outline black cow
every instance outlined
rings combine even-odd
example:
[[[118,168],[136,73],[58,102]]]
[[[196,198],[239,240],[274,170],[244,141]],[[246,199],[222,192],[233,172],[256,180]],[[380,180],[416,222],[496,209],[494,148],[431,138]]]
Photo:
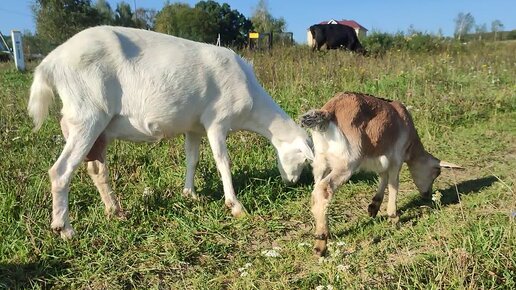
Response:
[[[327,49],[335,49],[342,48],[347,49],[351,51],[359,53],[366,54],[366,52],[359,41],[359,40],[354,29],[348,26],[339,24],[317,24],[309,27],[314,41],[312,51],[316,49],[319,50],[325,43]]]

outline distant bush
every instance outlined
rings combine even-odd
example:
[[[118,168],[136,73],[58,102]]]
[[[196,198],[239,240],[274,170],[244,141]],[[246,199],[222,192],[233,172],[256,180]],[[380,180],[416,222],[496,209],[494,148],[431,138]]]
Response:
[[[510,30],[512,31],[507,32],[507,40],[516,40],[516,29],[514,30]]]
[[[409,35],[405,35],[402,31],[395,34],[386,33],[373,31],[370,35],[363,39],[362,38],[362,43],[371,54],[382,54],[392,50],[398,50],[409,51],[417,53],[426,52],[436,52],[460,49],[460,43],[453,39],[435,35],[428,34],[420,32],[414,32]]]

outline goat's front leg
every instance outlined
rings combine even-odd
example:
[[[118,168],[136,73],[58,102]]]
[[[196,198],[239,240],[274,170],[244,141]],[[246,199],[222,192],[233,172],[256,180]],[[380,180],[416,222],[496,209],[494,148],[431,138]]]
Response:
[[[394,166],[389,169],[388,178],[388,187],[389,193],[387,209],[387,213],[392,222],[397,223],[399,219],[397,215],[397,208],[396,203],[399,186],[399,173],[401,168],[401,164],[400,166]]]
[[[311,201],[312,205],[311,210],[315,220],[315,232],[314,236],[316,240],[314,247],[314,253],[319,256],[323,256],[326,252],[327,246],[326,246],[329,233],[328,227],[327,214],[327,210],[330,202],[333,195],[333,192],[327,183],[322,181],[314,185],[314,189],[312,192],[312,197]]]
[[[387,172],[384,172],[379,174],[379,186],[377,191],[371,202],[368,207],[368,212],[370,217],[376,217],[381,205],[384,198],[385,189],[386,189],[388,181],[388,176]]]
[[[189,132],[185,134],[185,144],[186,160],[187,164],[186,171],[185,186],[183,190],[183,196],[192,198],[193,199],[199,199],[195,192],[194,185],[194,178],[197,165],[199,160],[200,146],[202,136],[196,133]]]
[[[226,137],[227,131],[216,129],[208,129],[207,134],[208,138],[216,164],[217,168],[220,173],[224,189],[225,205],[231,209],[232,216],[239,217],[245,214],[242,206],[236,197],[233,186],[230,168],[230,161],[226,145]]]
[[[316,223],[314,253],[319,256],[325,255],[327,248],[327,241],[329,234],[327,215],[327,210],[333,196],[333,192],[343,183],[347,181],[351,176],[353,171],[347,167],[343,167],[334,169],[323,179],[319,182],[315,184],[312,194],[312,212]]]

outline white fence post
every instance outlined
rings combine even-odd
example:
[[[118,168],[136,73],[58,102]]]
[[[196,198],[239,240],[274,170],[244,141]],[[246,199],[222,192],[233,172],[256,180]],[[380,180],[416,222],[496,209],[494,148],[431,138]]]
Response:
[[[23,52],[22,38],[21,33],[20,31],[12,30],[11,32],[13,48],[13,54],[15,61],[16,68],[20,71],[26,70],[25,69],[25,64]]]

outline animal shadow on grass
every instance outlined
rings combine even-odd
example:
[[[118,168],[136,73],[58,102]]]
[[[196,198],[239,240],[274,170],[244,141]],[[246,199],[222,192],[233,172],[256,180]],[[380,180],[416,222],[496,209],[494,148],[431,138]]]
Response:
[[[308,166],[304,169],[298,181],[294,184],[285,184],[282,180],[278,168],[273,166],[263,170],[258,170],[250,166],[245,166],[233,173],[233,185],[238,198],[243,202],[244,207],[248,210],[253,211],[255,204],[246,204],[238,194],[244,192],[247,187],[259,188],[272,182],[278,185],[271,189],[267,194],[267,201],[274,203],[283,200],[286,195],[292,198],[305,198],[309,200],[313,187],[314,181],[312,173],[312,168]],[[213,174],[205,178],[205,185],[201,190],[199,194],[216,199],[223,199],[223,190],[221,181],[217,174]],[[351,178],[351,182],[365,182],[369,184],[374,184],[377,182],[376,175],[371,173],[359,172]],[[307,187],[307,190],[299,190],[300,187]]]
[[[484,188],[489,187],[499,179],[491,175],[484,177],[460,182],[456,185],[453,185],[447,188],[439,191],[442,193],[441,202],[441,207],[459,203],[459,199],[457,192],[461,195],[466,195],[474,193],[477,193]],[[413,208],[418,208],[424,206],[433,208],[434,204],[431,198],[424,198],[418,195],[398,210],[402,213],[407,210]],[[402,215],[400,218],[400,222],[407,222],[420,217],[423,213],[423,211],[417,211],[417,214],[413,215]]]
[[[43,289],[50,289],[54,286],[51,280],[52,277],[60,276],[66,272],[70,265],[64,261],[54,260],[40,260],[24,264],[8,263],[0,262],[0,289],[25,289],[37,287]]]
[[[247,189],[252,188],[258,190],[262,189],[267,191],[267,203],[275,203],[284,199],[285,195],[291,198],[302,198],[308,201],[314,184],[312,169],[309,165],[304,169],[297,183],[288,185],[283,182],[277,166],[275,164],[265,169],[257,169],[251,165],[246,165],[233,172],[232,177],[233,185],[238,199],[242,202],[244,207],[252,213],[257,205],[255,202],[247,202],[250,196],[242,196]],[[198,166],[195,179],[200,178],[204,181],[201,186],[195,188],[200,199],[209,202],[220,202],[224,197],[223,186],[220,176],[215,167],[208,167]],[[189,203],[193,203],[198,202],[192,200],[188,201],[177,193],[171,193],[166,191],[156,190],[157,191],[142,199],[142,206],[150,210],[174,210],[174,204],[179,200]],[[369,184],[376,184],[377,180],[377,175],[369,173],[360,172],[353,175],[351,179],[352,182],[365,182]],[[305,186],[306,190],[300,190],[298,189]],[[263,195],[263,193],[257,192],[256,195]],[[182,192],[182,187],[176,190]]]
[[[235,173],[234,181],[235,189],[238,193],[238,191],[246,188],[254,180],[259,179],[263,180],[272,179],[281,179],[280,173],[276,166],[265,170],[256,170],[248,167]],[[295,184],[285,185],[282,180],[281,182],[285,188],[284,189],[287,193],[294,192],[296,187],[309,187],[308,195],[302,194],[304,196],[309,196],[313,188],[314,182],[312,172],[312,168],[308,166],[303,171],[298,181]],[[376,175],[372,173],[362,172],[358,172],[352,176],[350,180],[353,182],[359,182],[357,181],[365,182],[368,184],[375,184],[377,181]],[[270,200],[274,201],[275,200],[272,196]]]
[[[459,203],[459,199],[457,195],[457,191],[462,195],[477,193],[481,190],[492,185],[492,184],[498,180],[495,176],[488,176],[486,177],[464,181],[457,184],[457,190],[454,185],[439,191],[442,193],[441,204],[442,207]],[[432,208],[434,207],[434,203],[430,198],[426,199],[417,194],[413,199],[398,209],[400,216],[400,224],[412,221],[414,223],[422,216],[424,212],[423,210],[418,210],[410,213],[402,214],[410,209],[423,207]],[[341,237],[354,234],[363,231],[364,227],[368,227],[378,222],[383,222],[388,219],[385,215],[380,215],[375,218],[365,219],[359,219],[359,222],[355,223],[348,229],[334,233],[332,233],[332,236]],[[366,213],[366,209],[364,209],[364,216]]]
[[[305,186],[313,182],[310,172],[306,169],[304,169],[298,183],[291,185],[285,185],[281,180],[280,174],[277,168],[273,167],[261,170],[256,169],[251,166],[245,166],[232,173],[232,178],[234,189],[238,199],[243,202],[241,194],[248,188],[258,188],[270,183],[281,183],[280,188],[276,190],[272,190],[268,196],[268,199],[273,202],[277,201],[283,193],[293,191],[294,187],[299,186]],[[218,200],[223,199],[224,193],[221,179],[217,172],[211,172],[207,174],[203,174],[204,178],[204,186],[200,189],[199,194],[205,198]],[[249,206],[244,203],[244,207],[249,210]]]

